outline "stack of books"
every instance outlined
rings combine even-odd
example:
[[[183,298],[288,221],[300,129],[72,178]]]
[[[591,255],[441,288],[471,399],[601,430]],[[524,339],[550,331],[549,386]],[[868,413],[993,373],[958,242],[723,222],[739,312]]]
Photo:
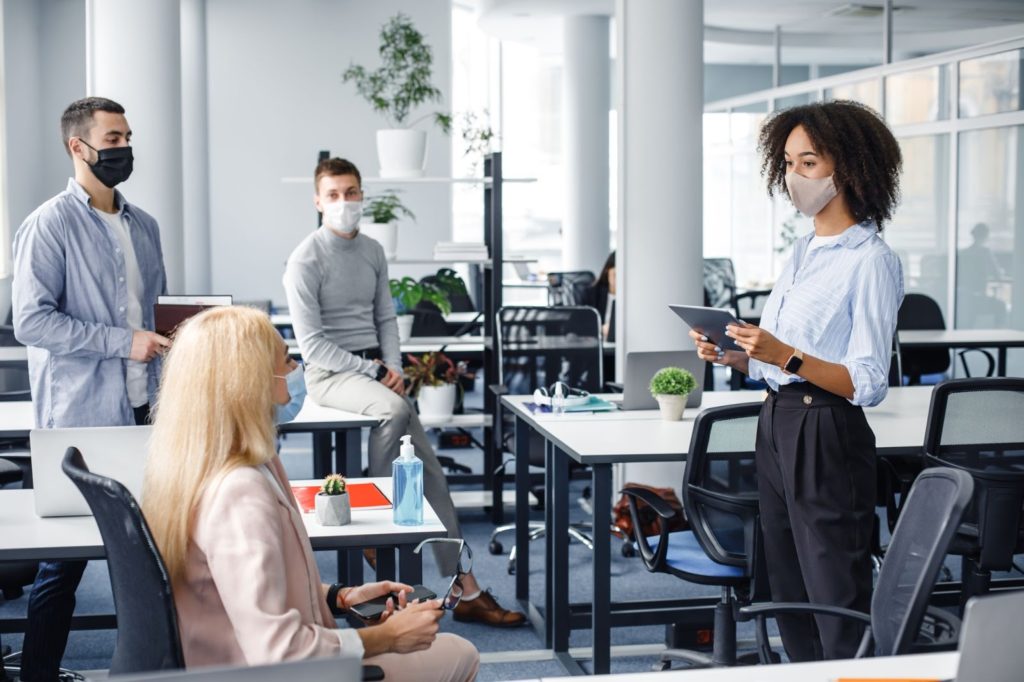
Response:
[[[434,260],[485,260],[489,258],[487,247],[484,243],[476,242],[436,242],[434,249]]]

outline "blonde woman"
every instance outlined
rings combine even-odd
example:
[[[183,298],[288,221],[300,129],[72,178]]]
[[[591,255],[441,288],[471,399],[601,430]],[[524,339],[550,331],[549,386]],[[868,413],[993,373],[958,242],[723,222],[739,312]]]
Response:
[[[218,665],[250,665],[359,652],[368,663],[382,667],[388,680],[474,680],[480,657],[470,642],[450,634],[437,634],[440,612],[437,601],[405,606],[405,592],[412,588],[398,583],[382,582],[330,591],[339,608],[399,590],[399,605],[392,604],[378,625],[357,630],[338,629],[327,602],[329,587],[322,584],[297,504],[291,495],[285,471],[275,452],[275,406],[290,401],[285,378],[290,370],[286,346],[265,314],[244,307],[210,309],[181,326],[165,362],[144,486],[143,510],[165,562],[173,587],[186,664],[190,667]]]

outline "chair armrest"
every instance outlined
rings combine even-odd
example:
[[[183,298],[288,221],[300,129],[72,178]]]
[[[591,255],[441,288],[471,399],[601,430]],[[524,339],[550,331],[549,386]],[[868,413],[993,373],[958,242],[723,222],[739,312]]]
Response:
[[[870,626],[871,620],[869,615],[858,611],[835,606],[811,603],[771,602],[754,604],[738,609],[736,616],[738,621],[745,622],[758,617],[775,615],[781,613],[808,613],[841,617],[859,621]]]
[[[671,519],[676,515],[676,511],[658,495],[648,489],[636,487],[626,487],[619,492],[629,497],[639,499],[648,505],[663,519]]]
[[[488,389],[497,396],[501,396],[508,395],[509,391],[508,387],[503,384],[489,384]]]
[[[673,517],[675,513],[667,503],[650,490],[634,487],[626,487],[619,492],[626,496],[633,525],[633,534],[646,568],[651,572],[665,572],[665,562],[669,542],[668,538],[669,532],[666,520]],[[638,498],[648,504],[662,520],[658,525],[659,531],[659,542],[656,550],[652,549],[648,540],[642,530],[637,505]]]

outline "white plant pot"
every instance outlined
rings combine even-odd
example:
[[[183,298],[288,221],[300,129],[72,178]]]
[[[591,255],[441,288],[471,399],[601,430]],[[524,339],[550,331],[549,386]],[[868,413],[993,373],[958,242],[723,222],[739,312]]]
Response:
[[[403,129],[384,129],[377,131],[377,150],[380,167],[380,177],[385,178],[414,178],[423,176],[426,160],[426,131]]]
[[[337,526],[346,525],[351,522],[351,509],[350,498],[347,492],[339,495],[329,495],[319,492],[315,497],[315,510],[317,518],[320,524],[326,526]]]
[[[457,388],[455,384],[447,384],[442,386],[421,386],[417,398],[420,416],[424,417],[444,419],[453,416],[457,395]]]
[[[360,232],[380,243],[383,248],[386,258],[390,260],[396,258],[397,252],[398,226],[397,221],[392,221],[388,223],[370,223],[368,222],[360,224]]]
[[[411,337],[413,324],[415,318],[414,315],[408,314],[398,315],[397,320],[400,343],[408,342]]]
[[[675,395],[659,394],[654,396],[658,403],[662,419],[669,421],[678,421],[682,418],[685,408],[687,399],[687,395]]]

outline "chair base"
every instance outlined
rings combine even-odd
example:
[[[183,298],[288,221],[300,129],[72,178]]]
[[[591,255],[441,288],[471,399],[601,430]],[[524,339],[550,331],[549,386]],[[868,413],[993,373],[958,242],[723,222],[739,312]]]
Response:
[[[593,550],[593,538],[587,533],[592,530],[591,524],[570,524],[568,531],[569,537],[582,544],[589,550]],[[501,554],[504,550],[503,545],[496,539],[500,534],[516,530],[516,524],[505,524],[495,528],[491,534],[488,549],[492,555]],[[540,522],[529,522],[529,542],[546,535],[546,526]],[[517,553],[517,547],[513,546],[509,553],[507,564],[507,572],[510,576],[515,574],[515,564]]]
[[[722,600],[715,605],[712,650],[710,654],[703,652],[681,649],[669,649],[662,653],[658,663],[653,666],[654,671],[670,670],[672,662],[682,662],[693,668],[724,667],[756,664],[759,660],[757,652],[749,652],[737,656],[736,620],[734,614],[735,600],[729,588],[722,588]]]

